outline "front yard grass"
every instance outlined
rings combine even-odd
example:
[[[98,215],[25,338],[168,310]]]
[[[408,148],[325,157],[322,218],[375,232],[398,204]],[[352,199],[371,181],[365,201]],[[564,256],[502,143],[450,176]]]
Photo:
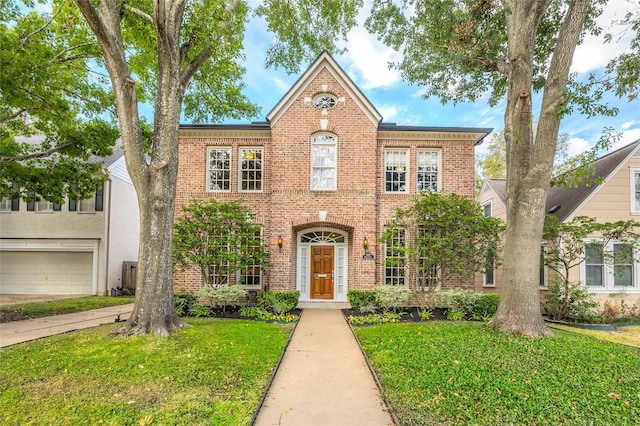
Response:
[[[485,425],[508,424],[544,425],[553,424],[573,425],[596,424],[636,425],[640,416],[640,352],[634,348],[557,330],[552,338],[534,339],[500,333],[482,323],[435,322],[396,324],[355,328],[355,332],[381,382],[385,395],[402,425],[464,424]]]
[[[87,297],[82,297],[21,304],[7,305],[0,307],[0,322],[7,322],[16,320],[31,319],[63,314],[78,312],[123,304],[134,303],[134,297],[118,297],[96,296],[91,296]]]
[[[191,325],[167,338],[135,337],[127,339],[105,337],[120,325],[109,325],[70,333],[1,349],[0,382],[0,424],[5,425],[157,425],[245,425],[249,423],[294,326],[241,320],[199,319],[187,319]]]

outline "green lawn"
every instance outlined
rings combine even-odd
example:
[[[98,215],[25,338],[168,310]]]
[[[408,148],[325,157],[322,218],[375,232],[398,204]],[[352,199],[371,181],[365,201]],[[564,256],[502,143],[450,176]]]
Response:
[[[0,425],[144,425],[150,422],[154,425],[246,425],[250,421],[294,326],[241,320],[187,319],[191,325],[167,338],[137,337],[127,339],[105,337],[119,325],[110,325],[66,334],[1,349],[0,382]]]
[[[16,320],[38,318],[55,315],[65,314],[118,305],[132,303],[134,302],[134,297],[118,297],[96,296],[90,296],[88,297],[82,297],[21,304],[8,305],[0,307],[0,322],[6,322]]]
[[[527,425],[637,425],[640,418],[640,351],[634,348],[557,330],[554,337],[537,339],[502,334],[481,323],[457,322],[428,322],[364,327],[356,328],[355,332],[382,384],[385,394],[402,425],[493,425],[504,424]]]

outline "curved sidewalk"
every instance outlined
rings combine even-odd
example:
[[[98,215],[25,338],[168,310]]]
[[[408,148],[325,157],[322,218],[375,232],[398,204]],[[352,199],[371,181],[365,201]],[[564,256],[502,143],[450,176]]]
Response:
[[[394,424],[358,345],[350,328],[339,309],[304,309],[301,317],[255,422],[256,426],[288,425],[305,426],[386,426]]]
[[[133,304],[126,304],[81,312],[59,315],[28,320],[9,322],[0,324],[0,347],[8,346],[37,339],[80,329],[94,327],[100,325],[114,322],[118,319],[123,321],[127,319],[133,309]]]

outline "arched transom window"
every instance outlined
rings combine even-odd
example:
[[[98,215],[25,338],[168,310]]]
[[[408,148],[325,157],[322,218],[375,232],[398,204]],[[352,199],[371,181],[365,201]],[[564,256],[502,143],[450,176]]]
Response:
[[[330,134],[320,134],[313,136],[311,146],[311,190],[336,190],[336,137]]]
[[[335,232],[327,231],[314,231],[312,232],[306,233],[301,236],[301,242],[304,243],[345,243],[345,236],[341,234]]]

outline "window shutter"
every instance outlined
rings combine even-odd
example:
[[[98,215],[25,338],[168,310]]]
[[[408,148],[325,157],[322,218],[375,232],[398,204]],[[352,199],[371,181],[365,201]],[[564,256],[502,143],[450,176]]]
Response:
[[[69,211],[76,211],[77,207],[76,206],[76,201],[70,198],[69,199]],[[76,189],[76,185],[70,185],[70,189],[74,190]]]
[[[35,201],[32,200],[27,203],[27,211],[34,211],[35,209]],[[31,197],[32,197],[35,195],[33,192],[28,195]]]
[[[103,192],[104,184],[103,184],[96,190],[95,203],[95,211],[103,211]]]
[[[12,199],[11,206],[11,211],[19,211],[20,201],[20,195],[18,191],[19,188],[14,184],[13,186],[12,184],[13,189],[17,192],[17,194],[16,198]]]

